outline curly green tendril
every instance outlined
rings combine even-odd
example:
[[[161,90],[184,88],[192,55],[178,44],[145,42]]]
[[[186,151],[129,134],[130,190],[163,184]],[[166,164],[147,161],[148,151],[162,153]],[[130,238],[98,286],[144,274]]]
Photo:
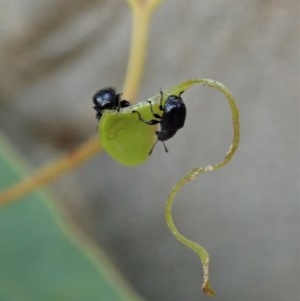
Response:
[[[193,85],[200,84],[208,86],[218,90],[225,96],[230,107],[232,119],[232,142],[227,153],[222,161],[216,164],[203,167],[195,168],[185,175],[172,189],[167,200],[165,210],[165,216],[166,222],[171,232],[175,237],[179,241],[186,246],[194,251],[199,257],[203,267],[203,279],[202,286],[203,292],[211,296],[215,296],[215,293],[210,284],[209,279],[209,266],[210,258],[208,252],[200,245],[195,242],[188,239],[178,231],[173,221],[172,214],[172,206],[174,199],[178,192],[186,183],[207,172],[214,171],[222,167],[230,161],[238,147],[239,143],[239,112],[234,98],[228,89],[222,84],[216,81],[208,79],[193,79],[195,80],[190,80],[178,85],[171,90],[174,92],[183,91]]]

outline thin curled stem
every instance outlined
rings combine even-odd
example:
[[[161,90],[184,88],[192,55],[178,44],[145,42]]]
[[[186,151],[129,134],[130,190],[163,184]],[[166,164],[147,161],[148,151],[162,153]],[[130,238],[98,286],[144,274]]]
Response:
[[[198,176],[205,173],[205,172],[214,171],[222,167],[230,161],[238,147],[239,143],[239,112],[234,98],[228,89],[222,84],[216,81],[208,79],[194,79],[181,84],[172,89],[172,91],[182,91],[195,84],[200,84],[209,86],[221,92],[226,98],[230,107],[232,119],[232,142],[229,149],[224,158],[221,162],[203,167],[195,168],[185,175],[172,189],[167,200],[165,210],[165,216],[166,222],[171,232],[175,237],[179,241],[186,246],[194,251],[199,257],[203,267],[203,279],[202,286],[203,292],[211,296],[216,295],[210,284],[209,279],[209,266],[210,258],[208,252],[200,245],[188,239],[178,231],[173,221],[172,214],[172,206],[175,197],[180,189],[188,182],[195,179]]]

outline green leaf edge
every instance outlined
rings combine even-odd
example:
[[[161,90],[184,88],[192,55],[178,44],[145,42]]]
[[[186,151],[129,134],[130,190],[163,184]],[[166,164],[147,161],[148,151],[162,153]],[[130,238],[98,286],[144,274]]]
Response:
[[[73,246],[74,250],[79,251],[91,266],[91,268],[99,272],[99,276],[104,277],[107,282],[120,298],[111,301],[119,300],[128,301],[143,301],[143,299],[136,294],[123,278],[104,253],[103,251],[84,235],[69,221],[67,221],[62,209],[54,199],[53,195],[46,189],[43,188],[38,190],[35,194],[54,218],[61,231],[61,235]],[[0,130],[0,157],[2,156],[9,164],[18,179],[27,176],[29,168],[25,161],[12,145],[2,132]],[[20,198],[20,200],[7,206],[0,207],[0,213],[6,210],[14,210],[13,206],[18,206],[20,202],[26,202],[30,195],[24,198]],[[26,301],[31,299],[22,299]]]

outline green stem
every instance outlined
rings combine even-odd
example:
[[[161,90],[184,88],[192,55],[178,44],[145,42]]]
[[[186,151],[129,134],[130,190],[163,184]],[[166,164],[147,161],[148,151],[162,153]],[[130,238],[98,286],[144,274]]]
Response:
[[[125,79],[123,91],[123,98],[132,101],[136,100],[141,81],[144,68],[144,64],[145,60],[149,28],[149,23],[150,17],[148,13],[145,9],[133,9],[132,34],[130,50],[130,54]]]
[[[131,0],[127,0],[133,12],[132,31],[131,43],[130,48],[130,52],[126,74],[125,79],[123,90],[123,98],[133,102],[137,99],[138,90],[141,85],[142,76],[144,69],[147,46],[148,40],[150,23],[151,17],[153,12],[156,8],[163,0],[151,0],[145,1]]]

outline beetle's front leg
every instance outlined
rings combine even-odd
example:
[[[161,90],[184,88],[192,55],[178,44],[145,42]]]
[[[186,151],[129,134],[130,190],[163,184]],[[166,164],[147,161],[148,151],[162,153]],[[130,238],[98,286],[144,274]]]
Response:
[[[140,112],[134,110],[134,111],[131,112],[133,113],[137,113],[140,121],[148,125],[154,125],[160,123],[160,121],[158,120],[153,119],[148,121],[144,120],[141,116]]]

